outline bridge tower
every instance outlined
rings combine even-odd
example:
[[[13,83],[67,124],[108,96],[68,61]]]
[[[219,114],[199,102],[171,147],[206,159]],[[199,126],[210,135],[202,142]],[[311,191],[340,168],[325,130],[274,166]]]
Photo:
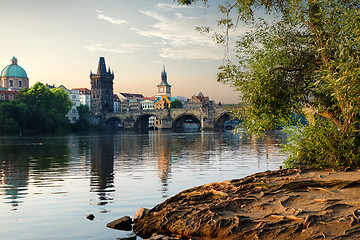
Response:
[[[113,84],[114,74],[110,71],[110,67],[107,71],[104,57],[100,57],[98,65],[97,73],[93,75],[92,71],[90,72],[91,86],[91,110],[94,115],[101,115],[105,113],[109,113],[113,112]]]
[[[160,97],[164,95],[168,97],[171,97],[171,85],[168,84],[167,79],[167,74],[165,70],[165,66],[164,64],[163,70],[161,74],[161,80],[160,84],[157,85],[158,89],[158,93],[155,95]]]

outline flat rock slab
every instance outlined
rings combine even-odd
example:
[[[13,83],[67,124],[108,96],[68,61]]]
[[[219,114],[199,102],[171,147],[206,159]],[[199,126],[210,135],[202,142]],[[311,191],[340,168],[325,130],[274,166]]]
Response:
[[[199,240],[206,239],[301,239],[360,239],[360,171],[343,172],[291,169],[285,169],[277,171],[270,171],[256,174],[240,179],[208,184],[183,191],[153,208],[133,226],[134,233],[146,239],[155,234],[161,234],[180,237],[184,239],[198,238]]]
[[[132,229],[132,223],[133,223],[132,219],[128,216],[124,216],[107,224],[106,226],[110,228],[112,228],[120,230],[131,231]]]

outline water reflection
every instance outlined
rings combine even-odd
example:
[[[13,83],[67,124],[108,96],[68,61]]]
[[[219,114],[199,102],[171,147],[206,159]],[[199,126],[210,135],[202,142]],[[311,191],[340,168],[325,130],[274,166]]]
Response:
[[[162,187],[161,191],[163,195],[163,197],[167,197],[168,185],[169,175],[171,172],[171,166],[172,140],[171,135],[162,134],[158,131],[154,132],[154,137],[155,155],[157,159],[157,166]]]
[[[140,134],[126,131],[113,134],[105,134],[78,136],[74,135],[59,137],[0,137],[0,192],[5,203],[10,204],[13,210],[17,210],[29,191],[29,184],[32,188],[32,194],[64,194],[69,192],[67,178],[81,180],[81,175],[85,175],[84,179],[90,185],[87,191],[96,194],[90,196],[90,204],[102,206],[102,212],[106,213],[110,210],[103,207],[114,202],[116,188],[114,179],[124,172],[134,179],[142,180],[146,171],[157,174],[161,193],[163,198],[168,197],[170,184],[177,184],[174,179],[188,182],[205,174],[209,175],[207,182],[216,181],[215,173],[223,171],[234,172],[238,169],[244,176],[260,170],[273,170],[272,162],[278,163],[279,150],[287,137],[281,132],[271,132],[263,139],[257,139],[242,133],[238,134],[215,132],[176,133],[172,132],[152,131],[145,134]]]
[[[23,202],[23,198],[26,196],[30,179],[30,176],[34,186],[39,185],[42,187],[53,186],[61,179],[56,180],[56,177],[67,169],[69,162],[69,154],[68,143],[66,138],[55,139],[55,141],[49,141],[45,138],[35,139],[37,140],[26,138],[9,137],[7,138],[1,138],[0,147],[0,185],[1,195],[5,195],[6,203],[10,203],[12,207],[12,210],[17,210],[19,204]],[[49,176],[51,180],[49,181]]]
[[[107,136],[103,137],[95,137],[91,138],[91,176],[90,180],[91,192],[96,192],[98,196],[98,205],[105,205],[112,201],[113,201],[114,183],[114,136]]]

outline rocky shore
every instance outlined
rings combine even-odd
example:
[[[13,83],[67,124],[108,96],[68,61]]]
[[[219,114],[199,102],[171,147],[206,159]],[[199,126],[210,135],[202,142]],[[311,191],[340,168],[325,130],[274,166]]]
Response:
[[[139,236],[147,238],[157,234],[161,234],[178,239],[311,239],[355,239],[360,238],[360,226],[359,222],[360,210],[360,170],[344,172],[290,169],[283,170],[259,173],[240,179],[208,184],[183,191],[153,208],[144,216],[137,220],[133,227],[133,231]]]

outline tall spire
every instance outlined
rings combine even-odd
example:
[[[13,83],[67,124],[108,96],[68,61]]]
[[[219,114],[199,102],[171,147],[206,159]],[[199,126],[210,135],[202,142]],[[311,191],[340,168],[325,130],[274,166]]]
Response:
[[[168,83],[167,82],[167,74],[165,69],[165,65],[163,65],[163,73],[162,71],[161,76],[162,82]]]
[[[165,65],[163,65],[163,71],[161,73],[161,83],[157,86],[170,86],[167,81],[167,74],[165,69]]]
[[[97,71],[97,74],[102,75],[106,74],[107,73],[106,68],[105,60],[104,57],[100,57]]]

